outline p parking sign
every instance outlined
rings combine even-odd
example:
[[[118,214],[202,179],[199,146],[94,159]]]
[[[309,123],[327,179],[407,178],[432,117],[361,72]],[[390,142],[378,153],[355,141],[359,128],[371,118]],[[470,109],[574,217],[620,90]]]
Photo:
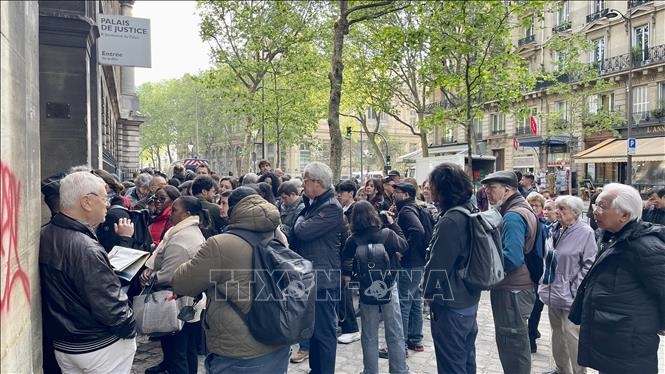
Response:
[[[627,150],[629,155],[634,155],[636,151],[636,139],[634,138],[628,138],[627,141]]]

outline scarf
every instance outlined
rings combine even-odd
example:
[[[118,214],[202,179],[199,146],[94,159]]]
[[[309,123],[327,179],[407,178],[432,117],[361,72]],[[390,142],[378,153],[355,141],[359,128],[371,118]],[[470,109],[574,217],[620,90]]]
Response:
[[[199,216],[190,216],[180,222],[167,230],[159,244],[145,264],[145,266],[151,269],[154,269],[154,260],[157,254],[164,249],[171,237],[187,227],[199,225]]]

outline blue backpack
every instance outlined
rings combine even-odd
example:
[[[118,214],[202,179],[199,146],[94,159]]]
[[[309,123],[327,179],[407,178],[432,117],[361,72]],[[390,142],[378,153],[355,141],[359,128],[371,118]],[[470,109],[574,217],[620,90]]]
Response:
[[[535,216],[537,225],[536,230],[536,237],[532,248],[529,252],[524,254],[524,261],[529,271],[531,280],[535,283],[539,283],[544,274],[544,270],[546,241],[549,235],[549,231],[546,220],[543,218],[537,217],[533,211],[523,208],[519,208],[515,210],[526,220],[525,214],[532,214]]]

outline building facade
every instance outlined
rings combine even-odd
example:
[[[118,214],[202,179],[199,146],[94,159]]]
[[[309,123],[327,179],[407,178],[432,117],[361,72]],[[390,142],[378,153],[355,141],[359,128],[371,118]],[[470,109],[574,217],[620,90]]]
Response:
[[[631,137],[637,138],[637,150],[633,160],[633,182],[645,186],[665,184],[665,109],[665,1],[643,0],[615,1],[589,0],[585,1],[562,1],[559,9],[540,19],[534,18],[532,24],[515,32],[513,38],[519,53],[527,62],[532,73],[555,70],[559,56],[547,47],[548,42],[555,34],[565,38],[575,33],[583,34],[593,47],[580,56],[581,62],[590,64],[597,69],[599,77],[613,83],[607,91],[584,98],[584,110],[590,115],[606,111],[613,112],[617,119],[610,130],[591,134],[585,126],[593,125],[571,115],[573,105],[550,93],[545,82],[539,82],[533,91],[524,95],[523,102],[529,109],[531,115],[522,117],[499,112],[486,105],[484,116],[474,120],[474,129],[481,153],[496,156],[496,170],[509,169],[539,173],[564,173],[570,177],[574,189],[577,180],[590,179],[599,184],[615,181],[626,182],[626,163],[627,113],[631,114]],[[466,142],[463,127],[453,130],[437,129],[433,138],[441,142],[433,148],[454,148]],[[570,131],[555,131],[553,117],[570,122]],[[537,132],[531,130],[531,116],[537,122]],[[628,107],[628,92],[632,95],[632,104]]]

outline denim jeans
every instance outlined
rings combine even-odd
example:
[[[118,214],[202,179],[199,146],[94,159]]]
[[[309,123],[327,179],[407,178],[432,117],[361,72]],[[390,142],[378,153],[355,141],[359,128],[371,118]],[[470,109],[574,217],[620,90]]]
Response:
[[[382,305],[368,305],[361,302],[360,305],[361,327],[361,342],[363,354],[363,374],[379,374],[378,361],[378,334],[380,317],[380,313],[383,317],[385,332],[385,339],[387,344],[389,357],[389,373],[396,374],[408,373],[408,368],[406,362],[406,353],[404,347],[404,340],[401,315],[399,305],[397,287],[395,283],[392,288],[392,296],[389,303]]]
[[[205,366],[207,374],[240,374],[245,373],[250,374],[279,374],[286,373],[289,365],[290,347],[286,346],[275,351],[252,359],[244,359],[225,357],[212,353],[207,356],[205,360]]]
[[[423,306],[422,293],[420,289],[420,283],[422,282],[424,267],[414,267],[412,268],[402,268],[398,274],[399,300],[402,318],[403,332],[406,345],[416,345],[422,343],[423,335]]]
[[[339,325],[340,325],[342,334],[354,333],[359,331],[355,311],[352,294],[352,290],[348,288],[348,285],[344,285],[341,290],[341,298],[340,298],[338,311]]]
[[[314,333],[310,341],[309,354],[309,366],[311,370],[310,374],[334,374],[335,368],[337,341],[336,331],[337,321],[336,307],[340,300],[339,287],[332,289],[318,289],[315,304],[315,318]]]
[[[475,343],[478,331],[477,321],[476,320],[477,314],[469,315],[463,315],[451,309],[445,307],[437,303],[430,304],[431,312],[431,331],[435,349],[437,368],[438,373],[465,374],[476,374],[476,364]]]

